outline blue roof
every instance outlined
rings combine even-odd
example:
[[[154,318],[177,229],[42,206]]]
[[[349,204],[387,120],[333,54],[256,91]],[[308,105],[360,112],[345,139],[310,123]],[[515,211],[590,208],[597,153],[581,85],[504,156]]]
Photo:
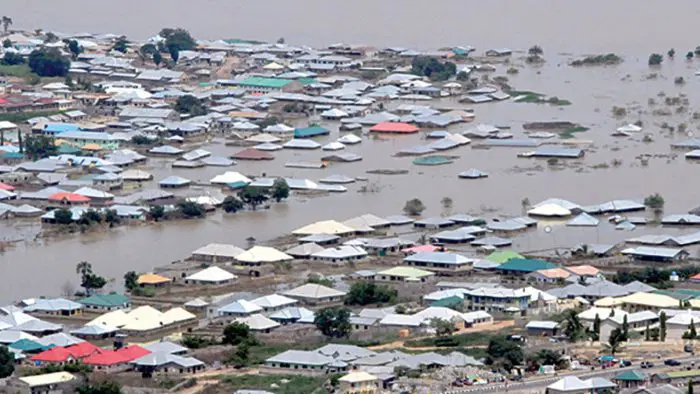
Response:
[[[311,126],[313,127],[299,128],[295,129],[294,134],[294,138],[305,138],[317,136],[330,134],[329,130],[322,127],[316,126]]]
[[[67,131],[80,131],[80,126],[76,124],[70,123],[48,123],[44,125],[43,130],[47,132],[54,133],[59,133]]]

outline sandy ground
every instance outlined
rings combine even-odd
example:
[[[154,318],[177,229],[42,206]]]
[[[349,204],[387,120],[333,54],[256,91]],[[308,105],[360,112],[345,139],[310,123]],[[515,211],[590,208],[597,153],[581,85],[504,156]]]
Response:
[[[488,331],[495,331],[514,326],[515,323],[512,319],[507,321],[501,321],[489,326],[482,326],[464,329],[454,333],[454,335]],[[371,350],[388,350],[405,347],[405,341],[398,340],[390,343],[369,347],[367,348]],[[409,349],[419,351],[425,350],[427,351],[439,349],[445,350],[445,347],[412,347]],[[410,341],[423,339],[428,338],[432,336],[424,336],[420,337],[413,337],[409,339]],[[485,346],[470,346],[476,348]]]

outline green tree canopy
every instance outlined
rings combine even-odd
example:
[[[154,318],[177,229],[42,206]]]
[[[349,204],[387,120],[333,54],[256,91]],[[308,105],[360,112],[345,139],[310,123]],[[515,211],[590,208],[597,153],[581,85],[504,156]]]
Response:
[[[252,210],[254,210],[261,204],[267,201],[269,198],[268,192],[263,188],[251,186],[246,186],[239,192],[238,196],[245,204],[249,205]]]
[[[179,51],[188,50],[192,50],[197,47],[197,43],[187,30],[180,28],[165,28],[160,31],[159,36],[165,40],[165,46],[170,53],[173,48]]]
[[[134,271],[128,271],[124,276],[124,285],[126,290],[130,291],[139,287],[137,282],[138,276],[136,272]]]
[[[289,197],[290,190],[289,186],[284,178],[279,178],[274,181],[271,191],[271,197],[278,203],[285,199]]]
[[[245,342],[249,342],[252,338],[252,334],[249,327],[245,324],[240,322],[233,322],[225,327],[223,332],[223,336],[222,343],[235,346]]]
[[[457,330],[455,323],[449,320],[438,318],[434,318],[430,320],[430,327],[436,330],[436,335],[440,337],[449,336],[455,331]]]
[[[8,350],[8,348],[4,346],[0,346],[0,379],[2,379],[11,376],[14,371],[14,354]]]
[[[163,206],[158,205],[154,205],[149,208],[149,214],[153,220],[157,222],[162,218],[165,216],[165,210]]]
[[[67,75],[70,68],[70,60],[62,55],[58,49],[54,48],[43,48],[32,51],[29,56],[29,67],[34,73],[42,77],[64,77]]]
[[[648,62],[649,66],[655,66],[660,65],[663,61],[663,56],[657,53],[652,53],[649,57]]]
[[[487,349],[486,364],[502,368],[508,371],[512,369],[513,366],[521,364],[524,358],[524,354],[520,345],[516,342],[510,341],[505,338],[499,337],[490,340]]]
[[[77,394],[122,394],[123,392],[121,387],[118,383],[106,381],[101,383],[93,384],[86,383],[76,388]]]
[[[350,311],[347,309],[339,307],[332,307],[323,309],[317,312],[314,322],[316,326],[326,337],[333,338],[340,338],[348,336],[352,329],[350,322]]]
[[[45,135],[27,135],[24,141],[23,147],[25,154],[33,160],[44,158],[57,154],[58,150],[52,138]]]
[[[81,280],[81,285],[85,290],[86,295],[90,295],[92,290],[99,289],[105,286],[107,282],[103,277],[96,275],[93,271],[93,267],[89,262],[85,261],[80,261],[76,266],[76,273],[80,276]]]
[[[222,207],[225,212],[230,213],[235,213],[244,208],[244,204],[241,200],[234,196],[227,196],[222,203]]]
[[[54,220],[55,220],[57,224],[61,224],[65,225],[69,224],[73,222],[72,213],[70,210],[63,208],[59,208],[54,211]]]
[[[205,211],[203,206],[194,202],[190,201],[184,201],[177,204],[177,208],[181,215],[186,218],[200,218],[205,216]]]
[[[661,209],[665,206],[665,201],[663,197],[658,193],[654,193],[654,194],[647,196],[644,200],[644,205],[654,209]]]
[[[383,284],[377,284],[373,282],[360,281],[360,282],[353,283],[346,297],[345,303],[348,305],[367,305],[372,304],[387,303],[395,301],[398,293],[396,289]]]
[[[83,52],[83,49],[78,42],[79,41],[73,40],[69,40],[67,43],[67,47],[68,51],[72,54],[72,58],[73,60],[77,59],[78,55]]]
[[[117,51],[122,53],[126,53],[128,49],[128,46],[129,42],[126,38],[125,36],[120,36],[117,40],[112,47],[112,50]]]
[[[403,209],[404,213],[410,216],[417,216],[421,214],[426,208],[421,200],[417,198],[412,199],[407,201]]]
[[[4,65],[17,65],[24,64],[25,62],[25,58],[20,55],[16,53],[12,52],[6,52],[2,59],[1,63]]]
[[[446,62],[442,63],[437,59],[433,57],[418,56],[414,58],[411,65],[413,74],[427,77],[434,81],[444,81],[456,75],[456,65],[451,62]]]
[[[174,109],[181,113],[186,113],[192,116],[200,116],[208,113],[202,101],[192,95],[186,95],[178,98],[175,105]]]

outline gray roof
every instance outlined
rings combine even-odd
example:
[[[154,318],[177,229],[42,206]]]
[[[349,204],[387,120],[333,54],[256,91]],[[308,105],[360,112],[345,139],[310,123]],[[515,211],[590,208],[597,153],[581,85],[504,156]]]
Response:
[[[331,357],[323,355],[316,351],[289,350],[267,359],[265,363],[282,363],[298,365],[303,365],[324,366],[335,360]]]
[[[652,257],[673,258],[685,252],[687,253],[684,249],[678,248],[665,248],[653,247],[641,246],[634,248],[626,249],[621,252],[623,254],[627,254],[635,256],[644,257]]]
[[[630,291],[619,285],[609,281],[604,280],[591,285],[586,287],[580,295],[594,297],[612,297],[623,296],[631,293]]]
[[[404,259],[404,262],[423,262],[444,264],[457,265],[468,264],[473,261],[461,255],[455,253],[445,252],[420,252],[409,256]]]
[[[168,177],[167,177],[159,182],[160,185],[186,185],[191,183],[191,181],[190,180],[183,177],[173,175]]]
[[[119,113],[119,117],[138,118],[160,118],[162,119],[167,118],[173,114],[175,110],[169,109],[140,108],[136,107],[126,107]]]
[[[161,351],[162,352],[154,352],[133,361],[131,363],[138,366],[144,366],[157,367],[174,364],[184,368],[199,366],[201,366],[205,364],[201,361],[192,357],[184,357]]]
[[[187,351],[187,348],[185,347],[169,341],[161,341],[144,346],[145,349],[155,353],[181,353]]]
[[[34,304],[28,306],[24,308],[24,312],[51,312],[68,311],[79,310],[83,308],[82,304],[69,300],[61,298],[57,298],[55,299],[37,299]]]
[[[336,355],[341,356],[350,356],[355,358],[366,357],[377,354],[376,352],[357,346],[353,345],[333,344],[328,344],[316,350],[318,353],[323,354],[328,356],[332,356],[337,358]]]
[[[479,239],[478,239],[470,243],[473,246],[485,246],[483,245],[499,247],[508,246],[512,244],[511,239],[494,236],[491,236]]]
[[[657,289],[651,286],[641,282],[637,281],[633,281],[633,282],[627,284],[623,286],[625,289],[631,293],[642,292],[651,292],[657,290]]]
[[[455,223],[448,219],[439,217],[433,217],[431,218],[427,218],[419,220],[414,222],[414,225],[419,226],[434,227],[443,226],[447,226],[455,224]]]
[[[554,321],[531,321],[526,324],[525,328],[530,329],[554,329],[558,327],[559,323]]]

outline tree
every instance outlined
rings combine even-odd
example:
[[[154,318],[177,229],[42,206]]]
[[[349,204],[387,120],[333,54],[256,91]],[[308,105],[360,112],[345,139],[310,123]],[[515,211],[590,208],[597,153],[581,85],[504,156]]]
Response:
[[[174,109],[181,113],[187,113],[193,116],[200,116],[206,114],[207,112],[201,100],[191,95],[185,95],[178,98],[175,105]]]
[[[345,304],[350,305],[364,305],[384,303],[394,302],[398,294],[397,290],[386,285],[382,284],[377,284],[373,282],[360,281],[353,283],[346,297]]]
[[[109,224],[110,227],[117,225],[121,222],[121,218],[118,214],[116,210],[112,209],[109,209],[105,211],[104,216],[104,221]]]
[[[654,193],[654,194],[647,196],[644,200],[644,205],[650,208],[655,209],[663,209],[665,202],[664,198],[658,193]]]
[[[2,59],[1,63],[4,65],[17,65],[24,64],[25,62],[25,58],[20,55],[16,53],[12,52],[6,52]]]
[[[70,68],[70,60],[63,56],[61,54],[57,48],[43,48],[32,51],[29,56],[29,66],[32,72],[42,77],[54,77],[58,76],[63,77],[67,75]]]
[[[184,201],[177,204],[178,211],[186,218],[200,218],[205,216],[205,211],[202,205],[189,201]]]
[[[123,392],[120,385],[114,382],[105,381],[101,383],[92,385],[92,384],[87,383],[76,388],[76,392],[79,394],[122,394]]]
[[[162,54],[161,56],[160,52],[154,52],[152,56],[153,63],[157,66],[158,66],[161,64],[162,60]]]
[[[83,51],[83,49],[78,42],[79,41],[73,40],[69,40],[67,46],[69,51],[72,55],[72,59],[75,60]]]
[[[112,50],[117,51],[122,53],[126,53],[128,49],[128,46],[129,42],[126,38],[125,36],[120,36],[117,40],[112,47]]]
[[[230,361],[233,366],[237,368],[245,367],[247,365],[249,357],[249,346],[247,342],[243,342],[237,346],[237,348],[233,356]]]
[[[348,336],[350,334],[352,327],[349,321],[350,317],[350,311],[347,309],[339,307],[322,308],[316,315],[314,321],[315,326],[321,331],[324,336],[331,338],[340,338]]]
[[[138,276],[136,272],[134,271],[128,271],[124,276],[124,286],[126,290],[130,291],[136,288],[138,288],[138,284],[137,282]]]
[[[688,339],[692,340],[697,338],[697,333],[693,319],[691,319],[691,321],[688,328],[689,328],[688,331],[683,334],[683,339]]]
[[[504,369],[507,371],[511,370],[513,366],[521,364],[524,358],[524,354],[520,345],[503,337],[499,337],[490,339],[487,349],[487,356],[485,360],[487,365],[493,365]]]
[[[144,60],[153,56],[154,54],[159,52],[157,48],[154,44],[148,43],[146,44],[145,44],[140,47],[138,52],[140,57]]]
[[[565,317],[562,323],[563,327],[563,333],[571,342],[575,342],[584,338],[586,334],[585,333],[585,328],[580,321],[578,317],[577,311],[572,309],[567,309],[565,315]]]
[[[659,316],[660,325],[659,326],[659,338],[661,342],[665,342],[667,331],[666,323],[667,319],[667,317],[666,313],[662,311]]]
[[[227,196],[224,200],[222,204],[222,206],[223,210],[227,213],[235,213],[243,208],[244,205],[242,201],[234,196]]]
[[[566,361],[559,352],[548,349],[542,349],[536,353],[532,354],[527,357],[527,363],[529,371],[534,371],[538,370],[540,366],[547,365],[551,365],[558,369],[565,368],[567,363]]]
[[[106,285],[106,280],[102,277],[94,274],[92,266],[89,262],[85,261],[80,261],[76,266],[76,273],[80,276],[81,280],[81,285],[85,290],[86,295],[90,295],[92,289],[100,289]]]
[[[534,45],[528,49],[528,54],[532,56],[540,56],[544,53],[542,48],[538,45]]]
[[[197,43],[187,30],[180,28],[163,28],[158,35],[164,39],[164,44],[170,53],[171,48],[175,48],[179,51],[188,50],[192,50],[197,47]]]
[[[410,216],[419,216],[426,208],[420,199],[416,198],[407,201],[403,209],[404,213]]]
[[[64,208],[60,208],[55,210],[54,211],[54,220],[55,220],[57,224],[62,224],[64,225],[69,224],[73,222],[73,218],[72,213],[70,210]]]
[[[434,318],[430,320],[430,327],[435,329],[436,335],[440,337],[449,336],[456,330],[455,324],[449,320],[438,318]]]
[[[459,81],[464,82],[469,80],[469,73],[468,73],[465,71],[460,71],[456,76],[456,80]]]
[[[671,59],[673,59],[675,55],[675,50],[676,49],[672,48],[667,52],[668,57]]]
[[[451,62],[442,63],[437,59],[433,57],[418,56],[413,59],[411,65],[412,69],[412,73],[420,76],[424,76],[434,81],[444,81],[456,75],[456,65]]]
[[[277,39],[276,43],[279,44],[285,44],[286,41],[284,37],[281,37]]]
[[[58,41],[59,39],[58,35],[57,37],[53,32],[47,32],[44,38],[44,42],[47,43],[54,43]]]
[[[162,218],[165,216],[165,210],[163,206],[158,205],[154,205],[149,208],[149,214],[153,220],[157,222]]]
[[[645,341],[650,341],[651,337],[650,325],[648,321],[647,321],[645,329]]]
[[[235,346],[250,340],[252,336],[249,326],[243,323],[239,322],[233,322],[225,327],[223,332],[223,336],[222,343]]]
[[[4,346],[0,346],[0,379],[2,379],[11,376],[14,371],[14,354],[8,350],[8,348]]]
[[[13,25],[13,21],[10,17],[4,16],[3,16],[1,20],[3,27],[4,33],[7,34],[10,26]]]
[[[441,203],[444,209],[448,210],[452,208],[453,204],[453,202],[452,198],[448,197],[444,197],[441,199]]]
[[[692,60],[694,56],[694,53],[692,51],[688,51],[690,52],[687,52],[686,56],[685,56],[688,61]]]
[[[179,49],[176,47],[168,47],[168,51],[172,60],[175,65],[179,59]]]
[[[284,178],[279,178],[274,181],[271,191],[271,197],[278,203],[285,199],[289,197],[290,190],[289,186]]]
[[[604,345],[604,351],[608,353],[613,356],[620,350],[625,340],[624,335],[620,329],[621,328],[615,328],[611,333],[607,344]]]
[[[690,394],[694,394],[694,382],[692,378],[690,379],[689,379],[688,383],[687,387],[688,385],[687,393]]]
[[[648,65],[651,66],[657,66],[661,64],[663,60],[663,56],[657,53],[652,53],[649,57],[648,61]]]
[[[257,206],[263,203],[269,199],[269,197],[265,189],[257,187],[245,186],[238,194],[239,198],[246,204],[250,206],[252,210],[256,210]]]
[[[621,327],[622,336],[624,339],[625,340],[629,339],[629,326],[627,316],[626,314],[623,318],[622,329]]]
[[[592,330],[595,338],[595,340],[599,340],[600,336],[600,332],[601,320],[598,314],[596,314],[595,317],[593,324]]]
[[[7,38],[1,43],[3,44],[3,48],[11,48],[13,44],[12,45],[12,41],[8,38]]]

